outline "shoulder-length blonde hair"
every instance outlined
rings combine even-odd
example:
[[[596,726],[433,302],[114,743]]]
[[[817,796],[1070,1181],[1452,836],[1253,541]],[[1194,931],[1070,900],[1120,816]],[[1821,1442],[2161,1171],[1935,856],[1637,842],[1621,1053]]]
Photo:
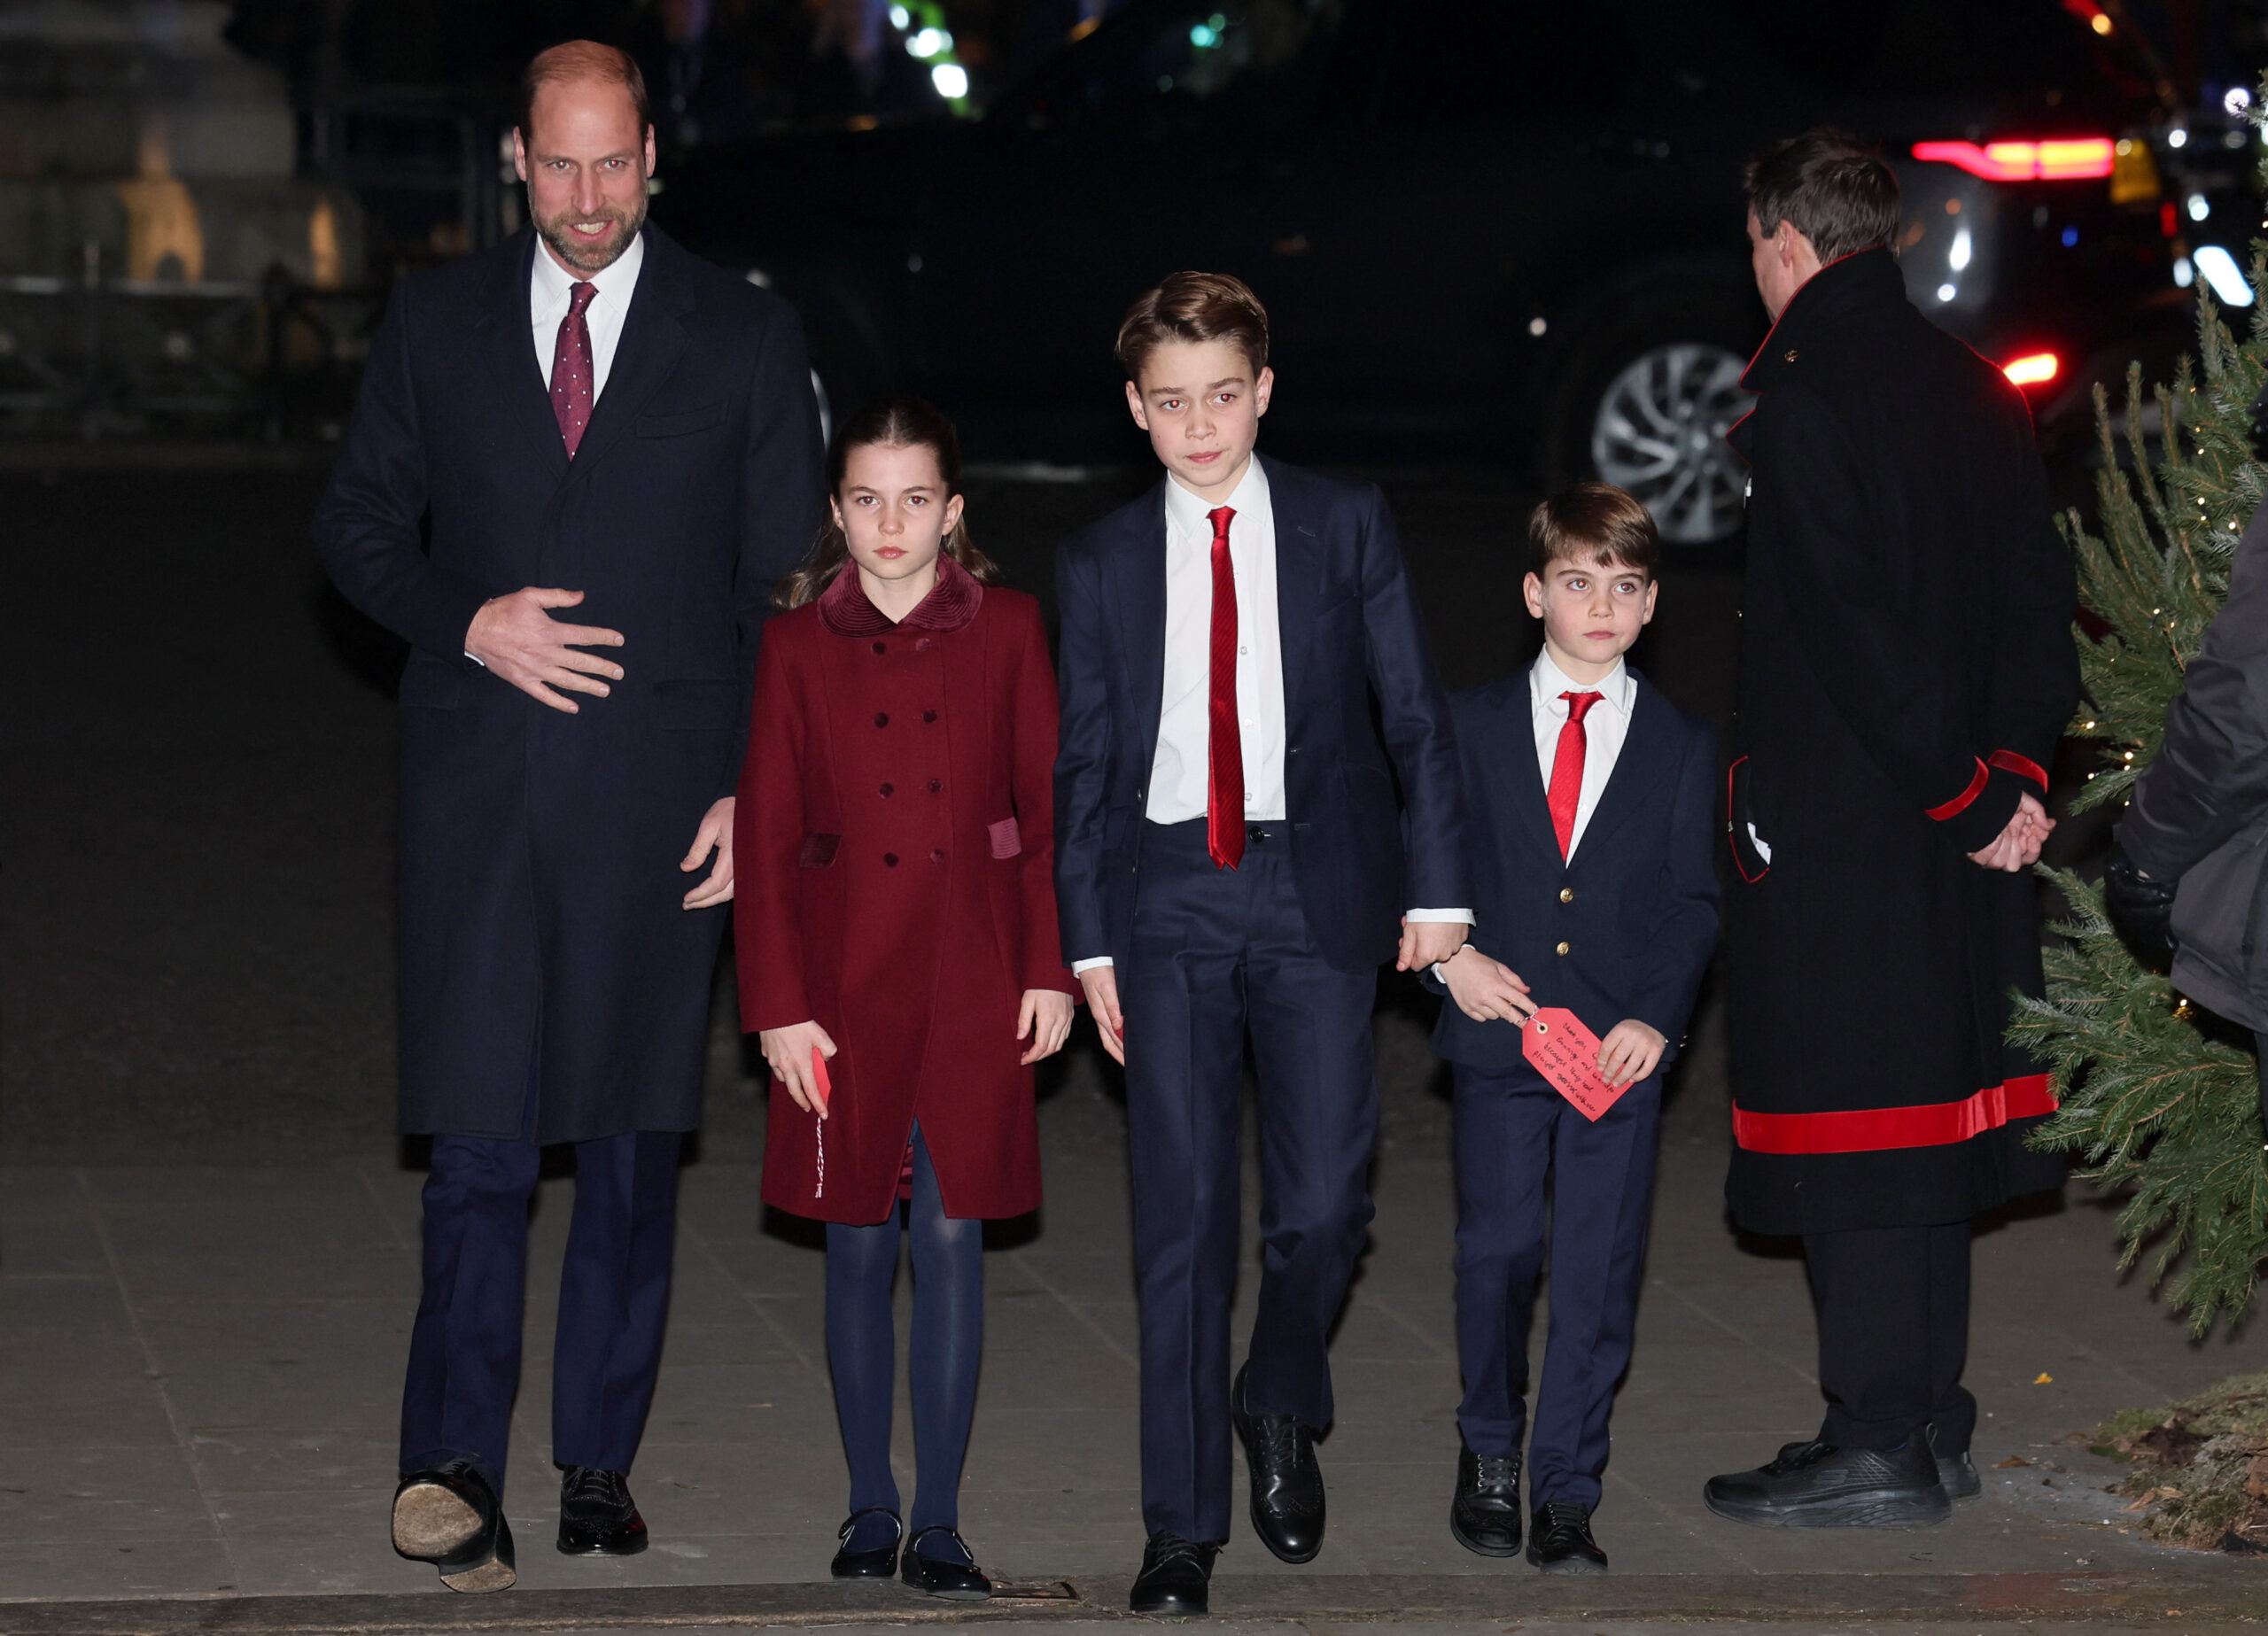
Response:
[[[949,498],[961,493],[961,463],[957,433],[951,421],[928,401],[909,395],[893,395],[865,407],[845,420],[838,430],[827,462],[829,496],[839,496],[850,452],[862,446],[925,447],[934,454]],[[850,561],[846,535],[831,513],[805,562],[781,580],[773,598],[776,607],[790,609],[819,598]],[[971,542],[965,509],[959,523],[944,542],[944,551],[980,583],[997,585],[1004,578],[998,567]]]

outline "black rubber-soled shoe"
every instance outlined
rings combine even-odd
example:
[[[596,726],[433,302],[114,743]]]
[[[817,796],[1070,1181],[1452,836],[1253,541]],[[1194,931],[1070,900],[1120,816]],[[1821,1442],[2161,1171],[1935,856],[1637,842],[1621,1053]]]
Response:
[[[392,1547],[405,1558],[433,1563],[447,1588],[463,1593],[507,1589],[516,1582],[516,1559],[509,1529],[491,1486],[468,1459],[456,1458],[428,1469],[401,1475],[392,1509]]]
[[[1534,1509],[1526,1554],[1529,1561],[1547,1574],[1602,1574],[1608,1571],[1608,1557],[1593,1539],[1589,1529],[1590,1507],[1571,1501],[1547,1501]]]
[[[1130,1591],[1129,1607],[1132,1613],[1154,1617],[1202,1617],[1208,1613],[1209,1577],[1218,1548],[1216,1544],[1192,1542],[1175,1534],[1161,1532],[1149,1536],[1141,1566]]]
[[[1968,1448],[1948,1455],[1939,1446],[1938,1428],[1933,1423],[1928,1429],[1928,1437],[1939,1480],[1950,1500],[1958,1500],[1979,1497],[1982,1489],[1981,1479]]]
[[[1247,1404],[1247,1367],[1240,1369],[1231,1386],[1231,1422],[1246,1452],[1250,1480],[1250,1519],[1256,1534],[1275,1556],[1295,1565],[1312,1561],[1320,1551],[1325,1526],[1325,1493],[1309,1431],[1292,1415],[1249,1412]]]
[[[917,1532],[906,1543],[901,1563],[901,1577],[905,1584],[930,1595],[951,1600],[975,1601],[990,1599],[992,1589],[990,1580],[974,1565],[974,1558],[956,1530],[934,1524]],[[949,1539],[960,1553],[959,1557],[934,1555],[922,1552],[922,1542],[940,1537]]]
[[[560,1553],[578,1556],[627,1556],[641,1553],[649,1547],[648,1529],[627,1489],[625,1474],[595,1468],[563,1467],[559,1528],[555,1546]]]
[[[1952,1506],[1925,1438],[1917,1434],[1892,1451],[1839,1447],[1815,1440],[1785,1445],[1773,1462],[1755,1470],[1714,1477],[1705,1485],[1705,1502],[1714,1514],[1748,1525],[1787,1528],[1919,1527],[1944,1522]]]
[[[835,1579],[890,1578],[898,1570],[898,1547],[903,1536],[903,1524],[897,1513],[888,1508],[874,1507],[852,1512],[838,1531],[838,1549],[830,1564],[831,1577]],[[895,1531],[888,1547],[856,1551],[848,1548],[850,1538],[861,1519],[874,1516],[889,1516]]]
[[[1479,1455],[1468,1446],[1461,1446],[1449,1525],[1453,1537],[1468,1550],[1488,1557],[1505,1558],[1518,1555],[1521,1546],[1522,1523],[1518,1491],[1521,1460],[1517,1453],[1507,1459]]]

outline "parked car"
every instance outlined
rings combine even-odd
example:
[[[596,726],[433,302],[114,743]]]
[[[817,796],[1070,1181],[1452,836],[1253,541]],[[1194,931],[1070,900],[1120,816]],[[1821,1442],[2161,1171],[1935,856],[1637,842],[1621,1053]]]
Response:
[[[1239,273],[1270,305],[1279,376],[1269,445],[1293,457],[1368,463],[1481,457],[1531,462],[1546,481],[1594,470],[1641,492],[1674,542],[1703,545],[1737,531],[1745,474],[1721,436],[1744,407],[1737,379],[1765,328],[1741,226],[1740,160],[1769,138],[1828,120],[1882,139],[1899,168],[1907,203],[1901,255],[1915,300],[1985,355],[2020,368],[2042,401],[2171,292],[2171,256],[2148,140],[2164,93],[2116,20],[2083,0],[1900,0],[1894,5],[1837,8],[1804,0],[1132,0],[992,104],[979,120],[786,134],[693,157],[656,200],[656,215],[695,249],[776,287],[803,308],[826,398],[841,406],[889,386],[924,392],[959,417],[973,456],[1073,462],[1126,457],[1130,434],[1109,344],[1128,300],[1166,271],[1192,266]]]

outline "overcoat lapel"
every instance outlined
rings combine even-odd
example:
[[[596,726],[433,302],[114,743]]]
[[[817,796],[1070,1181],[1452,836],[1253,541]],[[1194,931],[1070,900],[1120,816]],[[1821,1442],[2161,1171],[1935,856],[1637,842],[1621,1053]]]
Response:
[[[1154,760],[1161,710],[1166,618],[1166,535],[1165,493],[1162,479],[1141,513],[1142,520],[1112,554],[1113,585],[1128,666],[1133,703],[1130,744],[1146,787],[1147,771]]]
[[[1634,673],[1634,695],[1631,724],[1610,778],[1579,845],[1578,851],[1605,843],[1620,826],[1645,805],[1648,795],[1670,772],[1670,759],[1665,753],[1669,726],[1666,704],[1643,679]]]
[[[569,460],[534,350],[530,320],[529,287],[532,255],[538,252],[534,230],[523,229],[517,254],[494,258],[487,283],[483,287],[474,343],[493,376],[502,407],[501,418],[515,438],[543,461],[555,478],[566,473]]]
[[[1301,719],[1298,703],[1309,669],[1313,636],[1319,622],[1324,574],[1323,545],[1309,490],[1299,473],[1270,460],[1262,462],[1268,479],[1276,542],[1278,633],[1287,723]]]
[[[637,416],[670,376],[688,343],[682,318],[693,306],[691,289],[680,261],[684,252],[650,224],[645,230],[646,255],[606,384],[594,405],[573,464],[585,470],[604,457],[634,425]]]

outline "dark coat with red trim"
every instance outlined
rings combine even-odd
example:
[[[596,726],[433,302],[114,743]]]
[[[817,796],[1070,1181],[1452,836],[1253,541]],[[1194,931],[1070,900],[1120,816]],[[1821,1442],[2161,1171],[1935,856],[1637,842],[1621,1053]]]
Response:
[[[1738,720],[1728,831],[1739,876],[1728,903],[1735,1140],[1728,1198],[1743,1227],[1778,1234],[1948,1222],[2060,1179],[2060,1167],[2020,1145],[2047,1105],[2036,1065],[2004,1043],[2011,989],[2040,991],[2035,882],[1969,861],[2002,831],[2023,792],[2044,793],[2046,765],[2078,700],[2074,567],[2055,531],[2025,404],[1998,370],[1914,310],[1893,258],[1877,250],[1837,260],[1801,287],[1743,379],[1762,399],[1731,439],[1752,466]]]
[[[822,1123],[773,1087],[762,1191],[765,1203],[807,1217],[859,1225],[882,1221],[895,1206],[906,1143],[918,1120],[951,1217],[1001,1218],[1037,1209],[1041,1189],[1032,1076],[1014,1032],[1024,991],[1076,989],[1060,956],[1053,885],[1052,767],[1057,735],[1057,696],[1041,615],[1032,597],[977,584],[947,558],[937,591],[897,626],[873,608],[847,569],[819,600],[772,622],[761,652],[736,820],[736,942],[742,1026],[750,1033],[816,1020],[835,1043],[829,1118]]]

